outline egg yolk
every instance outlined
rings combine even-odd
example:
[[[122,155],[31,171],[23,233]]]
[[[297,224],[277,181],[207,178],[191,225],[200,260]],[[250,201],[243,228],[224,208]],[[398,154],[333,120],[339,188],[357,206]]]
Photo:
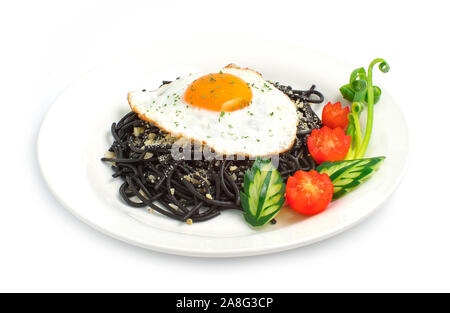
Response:
[[[232,112],[244,108],[250,104],[252,97],[252,91],[246,82],[240,78],[234,75],[226,73],[213,73],[200,77],[191,83],[185,93],[184,100],[191,105],[200,108],[220,112]]]

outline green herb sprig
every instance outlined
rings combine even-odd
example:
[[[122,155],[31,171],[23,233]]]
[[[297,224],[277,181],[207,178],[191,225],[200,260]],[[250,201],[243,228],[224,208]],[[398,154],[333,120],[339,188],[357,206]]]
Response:
[[[374,105],[379,101],[382,93],[380,88],[372,84],[373,70],[374,66],[379,62],[379,70],[384,73],[389,72],[390,68],[387,62],[383,59],[377,58],[372,61],[369,66],[367,72],[363,67],[355,69],[351,74],[349,83],[341,87],[340,91],[344,99],[352,102],[351,111],[349,115],[349,125],[347,131],[347,135],[352,135],[352,143],[348,153],[345,159],[347,160],[358,159],[363,157],[367,149],[372,132],[373,126]],[[367,105],[367,122],[365,132],[363,137],[359,120],[361,113],[364,109]]]

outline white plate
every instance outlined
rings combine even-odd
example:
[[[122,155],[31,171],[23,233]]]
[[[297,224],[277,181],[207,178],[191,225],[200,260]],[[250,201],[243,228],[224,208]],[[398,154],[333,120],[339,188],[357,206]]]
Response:
[[[358,223],[375,210],[394,190],[400,182],[406,168],[409,143],[407,126],[400,108],[388,93],[384,92],[381,102],[375,107],[375,125],[367,156],[387,156],[386,160],[376,175],[358,189],[331,204],[324,213],[307,218],[285,208],[277,218],[278,223],[257,231],[247,226],[239,212],[225,211],[221,216],[206,222],[190,225],[169,219],[156,213],[150,214],[145,210],[128,207],[118,196],[120,181],[112,179],[110,166],[99,161],[112,142],[109,130],[111,124],[130,110],[125,97],[129,90],[150,89],[157,87],[162,80],[169,80],[188,73],[216,69],[231,62],[260,71],[266,79],[289,84],[305,90],[313,84],[325,95],[325,102],[340,99],[338,88],[347,81],[352,70],[361,64],[345,64],[333,58],[290,44],[274,42],[227,40],[206,42],[160,42],[148,50],[124,57],[121,61],[102,66],[84,76],[67,89],[57,100],[48,113],[42,125],[38,142],[39,161],[44,176],[52,191],[62,204],[76,216],[93,227],[120,240],[145,248],[173,254],[208,257],[227,257],[263,254],[300,247],[330,237]],[[375,80],[382,85],[383,74],[375,73]],[[313,106],[316,111],[320,112],[321,107]]]

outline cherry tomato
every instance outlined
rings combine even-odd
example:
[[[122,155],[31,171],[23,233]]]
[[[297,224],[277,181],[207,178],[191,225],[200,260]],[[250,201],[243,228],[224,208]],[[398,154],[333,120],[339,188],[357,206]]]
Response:
[[[307,140],[307,145],[310,153],[313,158],[318,164],[322,163],[326,161],[340,161],[344,159],[350,147],[351,141],[351,136],[346,134],[342,128],[338,128],[332,129],[326,126],[325,126],[320,129],[314,129],[311,133]]]
[[[322,123],[327,126],[333,129],[339,127],[345,130],[348,126],[349,122],[348,116],[350,112],[350,107],[342,107],[340,102],[333,103],[329,102],[323,109],[322,114]]]
[[[293,176],[289,177],[286,186],[286,196],[289,206],[296,211],[305,215],[313,215],[324,211],[332,199],[333,193],[333,185],[328,175],[326,174],[321,174],[313,170],[308,172],[302,171],[297,171]]]

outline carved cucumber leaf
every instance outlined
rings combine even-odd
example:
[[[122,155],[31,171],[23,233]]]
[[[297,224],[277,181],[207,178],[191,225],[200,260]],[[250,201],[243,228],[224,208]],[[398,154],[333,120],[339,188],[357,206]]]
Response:
[[[381,165],[385,159],[385,157],[373,157],[375,158],[370,158],[332,162],[323,162],[316,170],[320,173],[327,173],[334,185],[333,201],[343,196],[356,188],[372,176]]]
[[[243,208],[245,220],[252,226],[263,226],[275,217],[279,212],[285,201],[285,185],[279,172],[273,165],[270,159],[263,159],[258,158],[254,163],[251,169],[247,170],[244,179],[244,189],[241,193],[241,204]]]

